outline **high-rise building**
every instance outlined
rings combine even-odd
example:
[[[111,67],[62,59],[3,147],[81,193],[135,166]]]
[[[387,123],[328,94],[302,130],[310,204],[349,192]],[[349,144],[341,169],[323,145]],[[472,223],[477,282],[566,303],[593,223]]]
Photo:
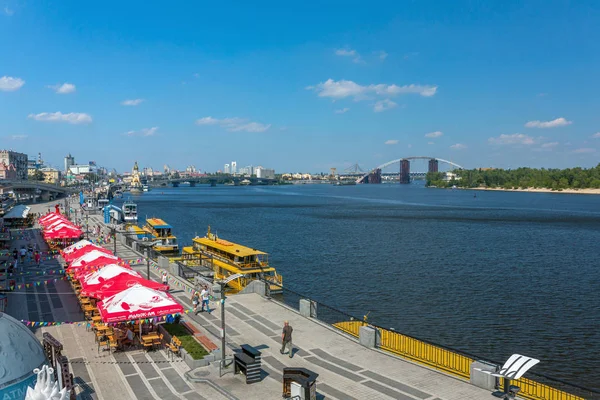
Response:
[[[275,173],[274,169],[269,169],[261,167],[257,167],[256,170],[256,176],[257,178],[266,179],[274,179],[275,177]]]
[[[0,150],[0,163],[7,165],[13,164],[16,170],[17,179],[26,180],[28,176],[28,157],[25,153],[20,153],[8,150]]]
[[[68,173],[71,166],[75,165],[75,160],[73,156],[69,153],[64,159],[64,169],[65,173]]]
[[[224,174],[229,174],[231,173],[230,166],[229,164],[225,164],[224,167]]]
[[[234,174],[234,176],[237,172],[237,165],[236,161],[232,161],[231,164],[231,174]]]

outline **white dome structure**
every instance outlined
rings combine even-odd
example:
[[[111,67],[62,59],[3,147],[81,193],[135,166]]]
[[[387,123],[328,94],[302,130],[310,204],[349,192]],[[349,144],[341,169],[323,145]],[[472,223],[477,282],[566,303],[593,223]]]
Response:
[[[41,343],[29,329],[20,322],[12,317],[4,313],[0,313],[0,399],[6,398],[7,394],[12,399],[24,398],[27,391],[27,387],[34,384],[36,377],[33,370],[40,368],[46,363],[46,358]]]

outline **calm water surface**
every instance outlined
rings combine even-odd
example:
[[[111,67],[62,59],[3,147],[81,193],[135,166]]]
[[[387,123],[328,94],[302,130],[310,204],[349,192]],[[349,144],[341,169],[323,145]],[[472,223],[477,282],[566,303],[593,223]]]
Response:
[[[600,196],[557,194],[488,192],[453,190],[427,189],[418,183],[410,185],[365,185],[336,187],[328,185],[307,185],[272,187],[200,187],[159,188],[135,198],[139,206],[140,224],[145,216],[161,217],[171,224],[182,244],[190,244],[195,235],[204,235],[209,224],[220,237],[269,252],[271,264],[283,275],[286,287],[360,317],[368,312],[373,323],[502,362],[513,353],[526,354],[543,360],[533,370],[596,389],[600,388],[600,257]]]

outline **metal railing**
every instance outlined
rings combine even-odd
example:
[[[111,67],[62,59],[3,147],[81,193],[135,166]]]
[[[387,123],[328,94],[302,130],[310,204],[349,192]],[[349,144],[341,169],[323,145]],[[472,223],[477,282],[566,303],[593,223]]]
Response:
[[[300,299],[307,299],[316,305],[316,318],[331,325],[341,331],[355,337],[359,337],[360,327],[369,325],[379,331],[379,348],[407,359],[453,375],[469,381],[471,377],[471,365],[474,361],[479,360],[498,365],[503,364],[458,350],[400,333],[368,322],[315,300],[282,286],[280,294],[270,296],[275,300],[282,302],[288,306],[298,310]],[[527,378],[523,377],[517,380],[512,380],[511,384],[519,387],[520,391],[517,397],[534,400],[600,400],[600,391],[584,387],[560,380],[546,375],[528,372]],[[503,390],[504,379],[498,379],[498,389]]]

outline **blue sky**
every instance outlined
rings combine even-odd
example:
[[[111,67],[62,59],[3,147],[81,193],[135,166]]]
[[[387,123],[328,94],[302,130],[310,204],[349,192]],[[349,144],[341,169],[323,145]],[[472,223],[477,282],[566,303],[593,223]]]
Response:
[[[261,165],[281,171],[321,172],[357,163],[367,169],[397,158],[420,155],[441,157],[468,167],[546,167],[595,166],[600,159],[600,3],[593,1],[447,1],[201,2],[107,1],[101,2],[0,0],[0,136],[4,146],[34,155],[41,151],[44,159],[59,167],[65,154],[71,152],[78,162],[97,161],[99,165],[128,170],[136,159],[143,166],[184,168],[192,164],[207,172],[222,169],[224,163],[236,160],[239,165]]]

